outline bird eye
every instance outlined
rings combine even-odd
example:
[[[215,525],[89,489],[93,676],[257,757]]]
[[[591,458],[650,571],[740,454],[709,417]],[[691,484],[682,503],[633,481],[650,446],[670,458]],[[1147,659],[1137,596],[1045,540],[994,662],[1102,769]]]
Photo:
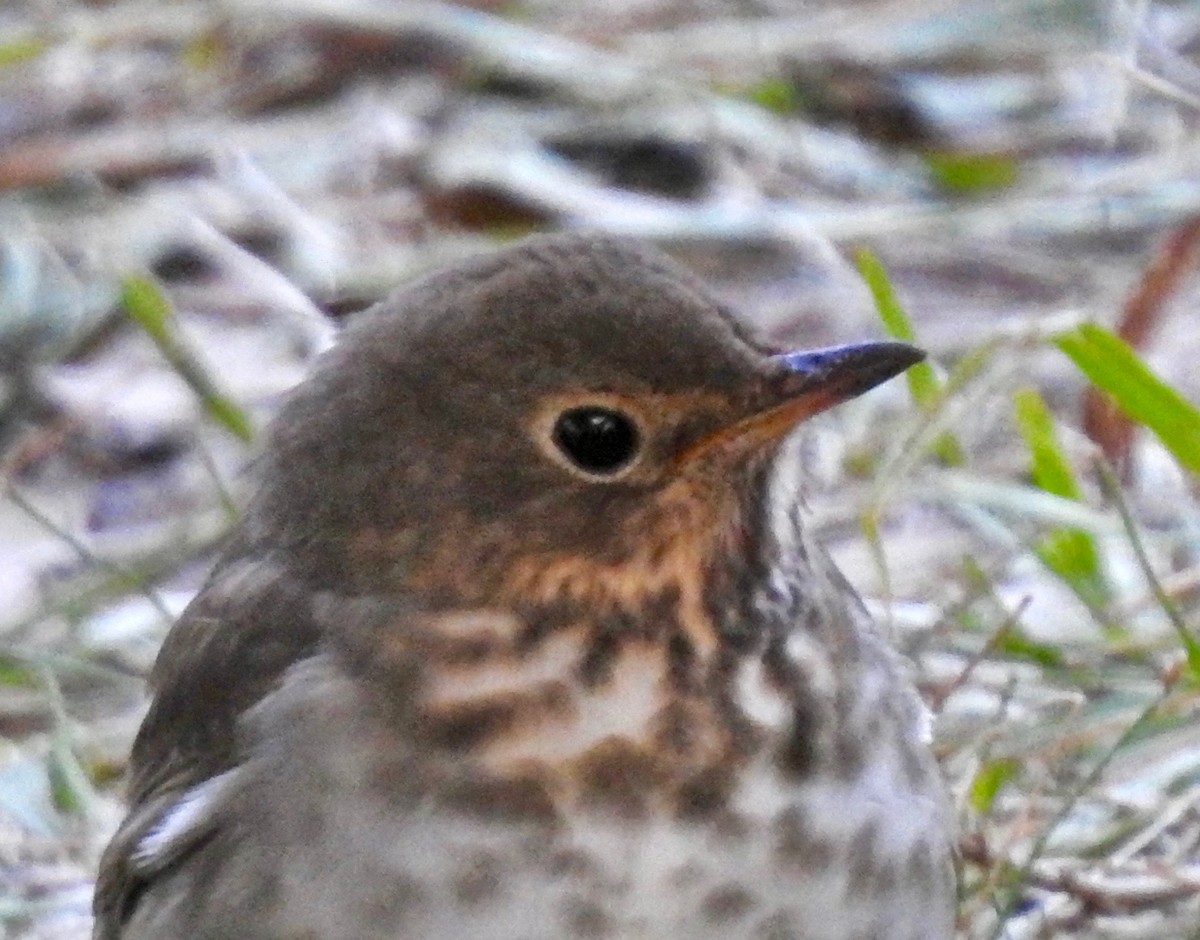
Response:
[[[572,408],[559,415],[554,426],[552,437],[556,446],[575,466],[589,474],[605,476],[613,474],[625,467],[636,454],[639,444],[639,433],[634,421],[620,411],[597,406]]]

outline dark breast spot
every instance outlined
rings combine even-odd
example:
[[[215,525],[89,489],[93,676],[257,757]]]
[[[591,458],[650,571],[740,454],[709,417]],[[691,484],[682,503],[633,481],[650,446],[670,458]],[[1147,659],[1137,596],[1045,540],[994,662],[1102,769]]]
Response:
[[[579,897],[572,897],[567,899],[563,906],[563,919],[568,937],[580,940],[601,940],[615,935],[612,919],[602,906],[594,901]]]
[[[462,779],[448,786],[441,794],[441,803],[448,810],[492,822],[555,825],[559,820],[559,812],[546,782],[538,776],[529,775],[509,778],[496,778],[482,777]]]
[[[694,888],[709,880],[711,876],[708,868],[699,861],[689,861],[678,866],[668,873],[665,881],[669,889],[673,891],[684,891]]]
[[[755,927],[752,936],[756,940],[808,940],[798,925],[798,919],[794,912],[787,910],[779,910],[760,921]]]
[[[623,646],[630,642],[650,640],[667,642],[669,653],[680,641],[687,643],[679,622],[680,590],[675,586],[669,586],[642,599],[633,610],[618,606],[607,608],[600,606],[590,610],[578,621],[588,625],[590,640],[579,667],[580,678],[588,688],[599,688],[611,679],[614,667]]]
[[[545,641],[558,633],[589,621],[586,609],[580,603],[569,598],[561,598],[553,602],[517,608],[516,613],[523,625],[515,645],[518,653],[527,653],[533,651]]]
[[[386,890],[375,890],[363,901],[362,908],[365,919],[372,929],[391,930],[398,924],[404,924],[409,916],[428,900],[428,894],[423,884],[413,876],[404,874],[394,874],[387,882]]]
[[[676,810],[678,817],[685,820],[697,820],[713,817],[726,807],[737,780],[736,772],[738,768],[725,765],[718,765],[701,771],[682,781],[678,787],[675,798]]]
[[[730,760],[743,760],[759,751],[767,735],[767,730],[749,717],[737,697],[736,688],[736,676],[744,658],[732,650],[726,649],[720,652],[710,669],[707,681],[708,695],[715,703],[718,716],[727,732],[731,750]]]
[[[669,680],[673,688],[680,692],[695,692],[698,688],[697,662],[692,642],[680,631],[671,635],[667,643],[667,663]]]
[[[702,757],[719,741],[723,745],[727,736],[712,708],[700,697],[676,695],[665,701],[655,714],[650,727],[655,747],[688,761]]]
[[[714,924],[727,924],[745,917],[755,905],[755,896],[743,885],[733,881],[714,888],[706,894],[701,905],[702,917]]]
[[[807,873],[821,871],[828,868],[835,860],[836,853],[834,845],[829,841],[814,834],[804,812],[797,807],[792,807],[779,814],[775,821],[776,830],[774,855],[780,866],[796,872]]]
[[[614,664],[620,648],[620,638],[616,633],[609,631],[593,631],[587,649],[580,662],[578,670],[580,679],[587,688],[596,689],[611,680]]]
[[[933,851],[931,845],[924,840],[919,840],[912,848],[904,866],[904,874],[906,883],[912,885],[914,890],[932,897],[936,892],[936,880],[939,874],[938,869],[933,860]]]
[[[651,635],[659,636],[678,633],[679,629],[681,594],[679,587],[675,585],[668,585],[655,594],[647,597],[640,613]]]
[[[847,891],[850,895],[867,896],[873,893],[871,889],[875,882],[875,874],[879,863],[878,852],[878,824],[873,821],[862,825],[853,833],[848,853]]]
[[[598,882],[602,879],[602,870],[597,858],[582,849],[568,847],[558,848],[546,853],[544,843],[538,842],[534,856],[544,871],[555,878],[570,878],[576,881],[588,880]]]
[[[454,893],[457,900],[471,907],[496,898],[503,893],[503,879],[505,868],[501,861],[493,852],[477,852],[460,865],[454,877]]]
[[[662,792],[666,777],[660,762],[651,750],[622,739],[609,738],[594,746],[577,759],[575,769],[581,799],[585,804],[607,810],[619,818],[630,820],[642,818],[650,811],[655,795]]]
[[[763,656],[764,674],[767,680],[792,707],[791,721],[776,751],[776,766],[789,779],[796,780],[806,777],[815,769],[818,756],[817,745],[820,738],[822,710],[799,667],[786,652],[785,639],[781,636],[772,639]]]
[[[850,782],[861,776],[865,762],[867,741],[854,734],[852,728],[841,728],[835,737],[834,742],[833,767],[838,776],[842,781]]]
[[[419,717],[424,733],[431,744],[453,750],[468,750],[509,734],[525,730],[551,719],[570,717],[574,708],[571,690],[565,682],[551,681],[517,692],[497,694],[490,697],[457,702],[442,706],[425,707]]]
[[[818,757],[816,744],[819,731],[814,715],[805,707],[794,707],[789,726],[778,746],[775,755],[775,763],[780,772],[789,779],[797,780],[808,776],[815,767]]]
[[[925,750],[914,745],[898,747],[901,766],[904,772],[906,781],[913,790],[919,792],[926,792],[936,787],[936,770],[931,769],[926,760],[927,754]]]
[[[510,658],[512,651],[508,640],[494,633],[480,632],[474,634],[461,636],[441,636],[424,638],[422,653],[436,659],[439,664],[448,667],[476,667],[488,662]]]

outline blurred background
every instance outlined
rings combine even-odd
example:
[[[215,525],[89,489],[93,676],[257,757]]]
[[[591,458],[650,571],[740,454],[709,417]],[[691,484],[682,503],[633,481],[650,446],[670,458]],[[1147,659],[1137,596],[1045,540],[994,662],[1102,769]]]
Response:
[[[0,6],[0,937],[86,938],[94,859],[120,816],[123,762],[144,706],[144,679],[167,627],[197,589],[253,481],[253,459],[265,422],[343,322],[420,273],[535,231],[592,228],[651,240],[689,266],[782,346],[812,346],[884,335],[911,336],[931,352],[933,366],[814,423],[808,441],[812,523],[906,654],[937,717],[936,746],[954,790],[962,830],[963,937],[1200,938],[1200,413],[1200,136],[1200,4],[1193,0],[515,0],[456,4],[374,0],[6,0]]]

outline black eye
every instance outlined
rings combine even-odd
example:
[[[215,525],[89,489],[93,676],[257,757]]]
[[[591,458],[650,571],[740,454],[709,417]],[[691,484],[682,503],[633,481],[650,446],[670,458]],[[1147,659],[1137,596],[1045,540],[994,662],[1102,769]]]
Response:
[[[597,406],[570,409],[561,414],[556,421],[553,432],[553,441],[566,457],[579,468],[591,474],[604,475],[615,473],[627,464],[635,456],[639,443],[639,434],[636,426],[630,418],[621,412]]]

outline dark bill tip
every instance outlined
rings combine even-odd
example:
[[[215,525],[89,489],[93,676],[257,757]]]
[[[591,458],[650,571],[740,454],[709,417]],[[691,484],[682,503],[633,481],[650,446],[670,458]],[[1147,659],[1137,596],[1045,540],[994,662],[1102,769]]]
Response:
[[[783,354],[773,358],[786,369],[781,381],[781,395],[785,397],[820,391],[841,401],[858,396],[904,371],[925,358],[925,352],[915,347],[901,342],[866,342]]]

